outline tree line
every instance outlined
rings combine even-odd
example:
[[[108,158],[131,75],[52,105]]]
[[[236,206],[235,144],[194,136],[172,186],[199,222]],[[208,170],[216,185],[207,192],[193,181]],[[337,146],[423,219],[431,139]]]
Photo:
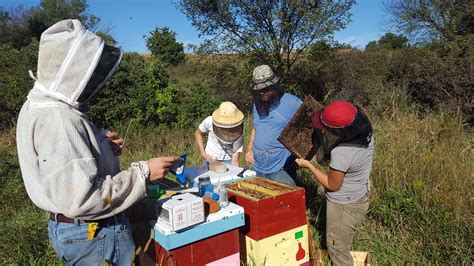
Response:
[[[202,44],[193,47],[193,53],[185,56],[183,44],[177,41],[175,32],[168,27],[154,27],[144,39],[153,57],[148,58],[136,53],[126,53],[119,69],[108,86],[100,92],[91,111],[92,118],[100,125],[106,126],[121,121],[135,120],[145,124],[158,124],[187,126],[208,113],[222,100],[232,100],[245,110],[249,110],[251,101],[248,87],[253,67],[261,63],[270,64],[283,79],[283,84],[286,89],[302,97],[311,94],[321,101],[338,98],[356,101],[363,105],[371,105],[382,93],[390,93],[396,90],[402,91],[412,101],[431,110],[442,108],[457,109],[466,115],[468,121],[472,124],[473,79],[472,75],[474,10],[471,0],[387,0],[383,2],[386,11],[392,19],[392,26],[399,34],[389,32],[376,41],[369,42],[364,50],[334,41],[333,33],[346,27],[350,22],[354,0],[294,1],[210,1],[182,0],[176,5],[206,39]],[[42,31],[61,19],[76,18],[110,44],[118,45],[106,28],[100,26],[100,18],[88,12],[86,0],[42,0],[38,6],[26,8],[19,6],[8,9],[0,7],[0,67],[3,73],[0,77],[0,117],[2,128],[14,126],[18,111],[33,83],[27,75],[27,71],[36,69],[38,41]]]

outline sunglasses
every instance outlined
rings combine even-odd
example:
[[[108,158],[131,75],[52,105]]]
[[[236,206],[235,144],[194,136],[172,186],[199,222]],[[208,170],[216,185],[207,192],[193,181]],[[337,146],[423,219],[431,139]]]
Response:
[[[262,95],[267,93],[271,91],[274,91],[276,88],[272,86],[271,86],[264,88],[253,92],[258,95]]]

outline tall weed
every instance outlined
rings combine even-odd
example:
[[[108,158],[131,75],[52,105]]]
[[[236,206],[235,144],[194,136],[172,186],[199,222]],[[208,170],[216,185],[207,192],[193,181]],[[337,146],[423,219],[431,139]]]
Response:
[[[416,108],[406,104],[397,104],[401,98],[394,95],[390,104],[381,109],[377,106],[367,107],[374,126],[376,146],[372,176],[371,205],[368,216],[355,237],[353,250],[369,250],[375,263],[383,264],[422,263],[473,263],[472,246],[473,217],[472,212],[473,132],[464,126],[460,116],[447,113],[418,113]],[[48,242],[45,212],[34,206],[27,196],[22,183],[14,146],[14,131],[2,134],[0,144],[1,149],[0,166],[2,187],[0,195],[4,207],[0,209],[1,260],[5,263],[57,263],[57,259]],[[170,128],[166,126],[148,127],[133,121],[111,128],[125,138],[124,152],[121,158],[122,168],[129,167],[130,162],[157,156],[177,155],[183,152],[188,152],[188,166],[199,166],[202,161],[195,147],[193,132],[200,121],[191,126],[183,128]],[[299,170],[299,183],[307,189],[307,207],[311,225],[316,228],[313,235],[317,248],[324,248],[324,223],[325,217],[323,190],[306,170]],[[245,120],[245,134],[247,138],[251,128],[251,118],[248,114]],[[242,153],[241,166],[251,167],[245,163]]]
[[[46,213],[35,206],[28,197],[22,181],[15,145],[14,130],[10,130],[1,134],[0,149],[0,215],[0,264],[4,265],[9,264],[57,264],[58,261],[52,248],[49,244],[47,229],[47,222]]]
[[[362,247],[371,250],[379,263],[401,263],[412,262],[427,263],[431,262],[444,263],[465,263],[473,261],[471,246],[473,225],[472,200],[473,170],[473,135],[469,128],[465,128],[459,115],[448,113],[421,113],[412,107],[403,106],[399,108],[394,108],[381,118],[374,121],[376,148],[373,169],[371,176],[373,186],[368,221],[363,227],[361,237],[371,241],[356,240],[356,247],[360,243]]]

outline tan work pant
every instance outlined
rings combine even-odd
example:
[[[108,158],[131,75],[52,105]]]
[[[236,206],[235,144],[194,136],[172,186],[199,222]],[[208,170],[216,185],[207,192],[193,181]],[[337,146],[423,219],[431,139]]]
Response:
[[[355,203],[341,204],[336,203],[326,200],[327,206],[326,229],[326,242],[332,265],[353,265],[353,260],[350,254],[351,247],[354,235],[357,228],[363,221],[368,210],[369,204],[368,196],[366,196],[358,202]]]

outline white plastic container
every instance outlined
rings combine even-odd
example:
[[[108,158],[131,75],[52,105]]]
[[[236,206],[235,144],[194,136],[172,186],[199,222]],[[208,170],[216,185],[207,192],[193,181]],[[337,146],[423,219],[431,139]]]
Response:
[[[214,189],[214,193],[218,194],[219,198],[218,197],[218,202],[221,208],[228,206],[229,204],[226,187],[225,187],[220,181]]]

